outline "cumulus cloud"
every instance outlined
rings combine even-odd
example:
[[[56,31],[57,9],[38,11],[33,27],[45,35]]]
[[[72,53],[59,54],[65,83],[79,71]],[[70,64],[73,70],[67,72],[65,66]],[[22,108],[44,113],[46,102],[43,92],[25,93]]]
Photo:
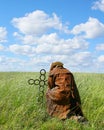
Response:
[[[54,12],[52,15],[53,16],[50,16],[43,11],[39,10],[37,10],[31,13],[26,14],[24,17],[17,18],[13,18],[12,23],[15,27],[19,29],[20,32],[26,35],[39,35],[47,32],[48,29],[54,29],[64,31],[66,33],[70,32],[69,31],[67,26],[62,24],[61,20],[60,19]]]
[[[98,60],[99,62],[104,64],[104,55],[102,55],[98,57]]]
[[[36,71],[41,69],[42,68],[49,69],[49,65],[53,62],[59,60],[66,64],[64,65],[68,67],[75,71],[77,70],[82,71],[86,70],[91,71],[89,70],[94,70],[94,66],[96,62],[100,64],[102,58],[98,58],[92,53],[88,51],[89,45],[90,43],[85,39],[90,39],[99,37],[104,36],[104,24],[99,21],[98,19],[90,17],[87,22],[76,25],[72,30],[68,31],[68,26],[64,25],[58,16],[54,13],[51,16],[40,10],[38,10],[31,13],[26,14],[24,17],[18,18],[13,18],[12,22],[14,26],[18,29],[18,32],[14,32],[13,35],[14,36],[20,40],[18,44],[14,44],[8,45],[8,49],[10,52],[15,54],[15,56],[24,57],[24,59],[8,58],[4,58],[5,62],[5,63],[9,62],[9,65],[12,71],[13,68],[22,71],[22,68],[25,72],[26,68],[28,70]],[[101,50],[103,47],[102,43],[100,46],[100,44],[96,46],[96,50]],[[59,31],[63,31],[60,34]],[[28,61],[24,60],[28,58]],[[16,65],[18,65],[18,68],[16,68]],[[67,37],[65,33],[69,34],[67,35]],[[8,61],[11,60],[11,63]],[[25,66],[25,68],[22,67]]]
[[[77,52],[79,53],[74,53],[76,54],[72,55],[71,59],[72,59],[74,67],[75,66],[88,66],[92,64],[92,57],[91,52]]]
[[[29,45],[24,45],[14,44],[9,46],[9,50],[14,53],[17,54],[31,56],[37,54],[46,54],[50,55],[54,54],[58,55],[61,54],[59,55],[72,54],[74,51],[79,50],[85,50],[89,47],[88,46],[89,43],[85,41],[85,40],[80,37],[75,37],[71,39],[63,39],[59,38],[57,34],[55,32],[54,34],[44,35],[38,39],[37,40],[37,44],[30,45],[28,44]]]
[[[100,10],[104,12],[104,0],[97,0],[97,1],[93,3],[92,9],[95,10]]]
[[[63,39],[60,38],[60,40],[58,37],[54,37],[52,41],[51,40],[50,34],[48,38],[48,35],[44,35],[46,36],[42,37],[42,40],[40,37],[40,42],[43,41],[44,41],[44,42],[38,45],[36,49],[36,52],[39,53],[45,53],[58,54],[62,55],[66,54],[70,54],[76,50],[82,50],[80,49],[84,50],[87,49],[88,45],[88,41],[87,43],[85,40],[78,37],[76,37],[72,39],[65,39],[67,40]]]
[[[32,54],[35,53],[35,49],[28,45],[24,45],[12,44],[14,45],[10,45],[9,48],[10,51],[16,54],[24,55],[28,55],[27,56]]]
[[[59,44],[60,40],[60,39],[57,34],[58,33],[51,33],[49,34],[44,34],[39,38],[38,43],[42,44],[43,43],[51,44],[55,45]]]
[[[0,27],[0,42],[3,43],[1,42],[6,42],[7,40],[6,41],[7,31],[5,27]]]
[[[92,38],[90,39],[99,37],[104,36],[104,24],[99,21],[98,19],[90,17],[86,23],[82,23],[78,25],[77,25],[73,28],[71,32],[76,35],[80,35],[85,38]]]
[[[4,50],[4,46],[0,44],[0,51]]]
[[[37,40],[38,39],[40,38],[35,36],[35,37],[32,35],[28,35],[30,34],[26,35],[22,35],[17,32],[14,32],[13,35],[15,37],[23,43],[26,44],[36,44]]]
[[[96,47],[96,50],[100,51],[104,51],[104,43],[100,44],[99,43]]]
[[[23,59],[19,59],[15,57],[15,58],[2,55],[0,57],[0,71],[25,71],[25,67],[23,67],[27,65],[27,63],[26,65],[27,61]],[[27,68],[26,67],[26,69],[27,69]]]

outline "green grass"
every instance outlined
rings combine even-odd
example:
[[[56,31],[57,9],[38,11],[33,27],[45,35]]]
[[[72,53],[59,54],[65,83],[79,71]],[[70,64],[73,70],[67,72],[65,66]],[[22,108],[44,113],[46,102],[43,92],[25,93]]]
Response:
[[[104,130],[104,74],[78,73],[74,73],[75,80],[79,90],[82,102],[82,108],[85,115],[89,121],[89,124],[80,124],[74,121],[69,119],[65,121],[61,121],[56,118],[52,118],[48,116],[46,112],[45,100],[44,98],[44,102],[42,105],[37,102],[38,94],[38,86],[30,85],[27,83],[28,79],[32,78],[36,79],[39,77],[39,73],[27,72],[1,72],[0,75],[0,130]]]

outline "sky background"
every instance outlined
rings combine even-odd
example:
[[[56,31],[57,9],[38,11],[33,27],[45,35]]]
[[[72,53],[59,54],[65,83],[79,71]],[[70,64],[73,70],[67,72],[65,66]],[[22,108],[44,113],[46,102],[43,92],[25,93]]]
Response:
[[[68,68],[71,72],[87,72],[104,73],[104,0],[0,0],[0,71],[39,71],[44,68],[48,71],[51,63],[56,61],[60,61],[64,63],[64,67]]]

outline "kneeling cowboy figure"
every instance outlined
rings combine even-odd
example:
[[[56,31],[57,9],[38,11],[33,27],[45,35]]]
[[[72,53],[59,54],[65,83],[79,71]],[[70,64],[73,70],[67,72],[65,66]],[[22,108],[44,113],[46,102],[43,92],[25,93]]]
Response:
[[[81,107],[81,101],[77,87],[72,73],[67,69],[63,67],[63,63],[61,62],[55,62],[51,64],[50,70],[48,78],[48,88],[46,94],[47,111],[49,115],[53,117],[57,117],[62,120],[69,119],[67,118],[73,119],[84,122],[86,120],[83,114]]]

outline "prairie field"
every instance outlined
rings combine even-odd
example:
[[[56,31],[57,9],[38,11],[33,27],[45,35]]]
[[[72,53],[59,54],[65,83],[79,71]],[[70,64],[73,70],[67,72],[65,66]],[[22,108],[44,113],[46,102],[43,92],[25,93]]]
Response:
[[[70,119],[68,119],[65,121],[61,121],[58,119],[49,117],[49,116],[46,111],[45,94],[45,93],[47,86],[46,84],[44,87],[43,103],[42,101],[41,104],[38,100],[39,96],[39,85],[30,85],[28,82],[29,79],[38,79],[40,74],[37,72],[0,72],[0,130],[104,130],[104,74],[90,73],[73,73],[75,78],[76,83],[81,97],[82,104],[82,108],[85,116],[88,120],[89,122],[86,124],[82,124]],[[48,72],[46,75],[46,79],[48,77],[47,76]]]

